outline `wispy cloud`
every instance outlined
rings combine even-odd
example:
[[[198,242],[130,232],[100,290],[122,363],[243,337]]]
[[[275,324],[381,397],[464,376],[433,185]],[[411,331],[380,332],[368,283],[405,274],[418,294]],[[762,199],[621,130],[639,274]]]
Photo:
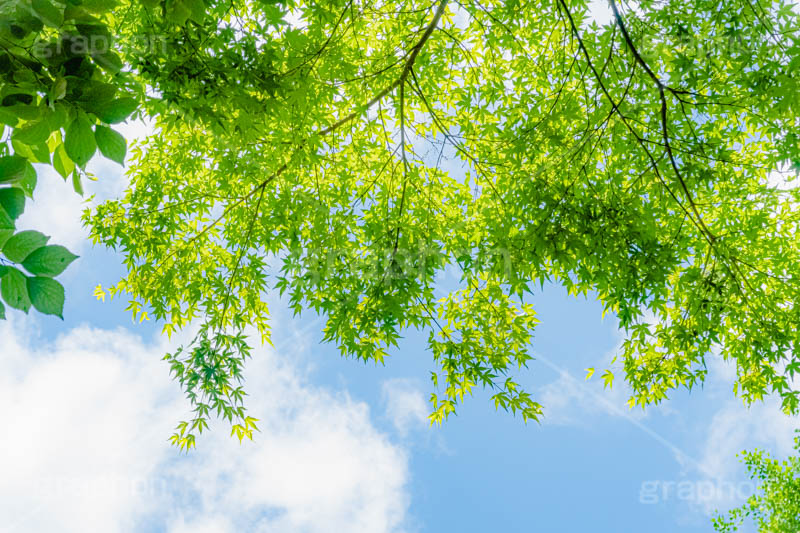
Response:
[[[431,410],[430,404],[426,401],[419,384],[416,380],[397,378],[384,381],[382,385],[382,395],[386,410],[386,415],[390,420],[399,434],[405,436],[413,429],[420,429],[430,427],[428,416]]]

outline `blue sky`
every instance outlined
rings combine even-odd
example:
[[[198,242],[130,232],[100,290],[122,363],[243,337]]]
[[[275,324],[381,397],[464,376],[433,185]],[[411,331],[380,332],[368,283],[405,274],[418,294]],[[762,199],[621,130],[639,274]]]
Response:
[[[183,456],[166,442],[173,426],[190,412],[161,357],[183,340],[160,338],[158,324],[132,324],[123,301],[99,302],[91,295],[95,285],[113,283],[122,273],[118,254],[89,244],[78,217],[84,205],[58,177],[42,168],[41,187],[20,225],[44,231],[82,256],[62,277],[68,293],[65,320],[15,314],[0,326],[0,415],[7,425],[0,437],[0,532],[76,531],[191,532],[265,531],[292,532],[340,531],[345,532],[549,532],[571,531],[638,532],[711,531],[709,517],[713,510],[738,504],[753,490],[734,454],[757,445],[782,456],[790,452],[795,421],[782,415],[773,399],[747,409],[731,394],[733,369],[711,357],[708,383],[693,392],[677,391],[668,403],[646,410],[627,410],[624,383],[605,391],[598,376],[585,382],[585,367],[607,368],[622,337],[612,316],[602,319],[600,305],[591,299],[569,297],[559,287],[547,287],[533,298],[541,321],[530,349],[536,358],[519,379],[545,407],[545,419],[537,425],[495,410],[484,393],[475,394],[442,428],[428,426],[429,372],[434,369],[422,335],[411,332],[383,367],[342,359],[334,346],[321,344],[320,321],[311,313],[293,319],[281,300],[272,299],[275,348],[259,348],[247,369],[248,406],[263,428],[254,441],[239,445],[220,422],[199,439],[197,449]],[[126,183],[119,166],[97,160],[91,164],[99,180],[86,188],[100,199],[118,194]],[[144,128],[132,124],[126,135],[139,135]]]
[[[592,299],[568,297],[560,287],[545,287],[533,300],[541,321],[530,348],[536,359],[518,378],[546,409],[542,424],[528,423],[493,408],[484,392],[468,399],[443,427],[428,426],[431,360],[422,335],[411,332],[382,367],[341,359],[335,346],[320,344],[321,321],[311,313],[293,318],[279,299],[271,298],[274,348],[258,347],[246,370],[249,412],[263,421],[254,442],[237,443],[223,422],[198,439],[197,449],[182,455],[167,442],[176,423],[189,415],[189,407],[160,358],[191,336],[191,331],[169,340],[160,336],[157,323],[132,324],[123,301],[99,302],[91,295],[96,284],[113,284],[123,273],[117,253],[90,245],[78,218],[85,205],[60,178],[42,167],[39,189],[19,226],[43,231],[82,256],[62,277],[68,296],[64,320],[14,313],[0,327],[0,416],[6,427],[0,434],[0,532],[115,532],[224,533],[236,531],[380,533],[505,532],[710,532],[712,511],[739,505],[753,490],[735,454],[757,446],[782,456],[790,453],[794,429],[800,421],[783,416],[773,399],[747,409],[731,393],[735,370],[713,356],[708,359],[709,377],[702,389],[675,392],[668,402],[643,412],[626,408],[627,394],[618,363],[615,388],[604,390],[598,373],[609,366],[622,337],[612,316],[601,319],[601,306]],[[99,179],[85,188],[99,200],[117,195],[126,187],[121,168],[98,158],[90,166]],[[128,125],[126,138],[143,134],[144,126]],[[598,376],[584,381],[586,367],[597,367]],[[601,23],[608,14],[595,10]]]

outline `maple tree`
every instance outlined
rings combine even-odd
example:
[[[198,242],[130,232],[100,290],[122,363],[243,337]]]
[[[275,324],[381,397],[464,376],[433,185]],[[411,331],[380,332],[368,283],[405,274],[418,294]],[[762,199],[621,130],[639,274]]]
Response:
[[[749,517],[758,527],[760,533],[794,533],[800,529],[800,434],[794,440],[794,449],[798,454],[781,461],[760,450],[743,453],[743,458],[751,478],[758,483],[758,491],[749,497],[744,505],[731,511],[725,516],[716,516],[713,522],[715,529],[721,533],[736,531]]]
[[[28,268],[29,256],[47,247],[38,234],[19,250],[12,220],[36,185],[33,163],[49,163],[80,190],[86,164],[96,152],[122,163],[128,155],[131,184],[124,197],[104,203],[84,216],[94,240],[121,251],[128,271],[123,280],[97,294],[127,294],[134,317],[153,316],[168,334],[201,321],[196,341],[166,357],[195,408],[195,417],[180,425],[172,441],[189,448],[213,411],[229,420],[240,439],[252,434],[256,421],[244,411],[241,378],[250,345],[243,329],[253,326],[263,341],[269,340],[268,290],[285,294],[295,311],[313,310],[327,317],[324,335],[348,357],[381,362],[407,329],[426,330],[435,366],[432,422],[442,422],[474,387],[490,388],[494,405],[537,420],[543,407],[513,379],[514,368],[526,366],[536,318],[530,295],[536,285],[556,282],[572,293],[594,294],[628,334],[618,356],[636,406],[659,402],[674,388],[703,382],[706,356],[720,357],[737,364],[736,392],[748,403],[776,393],[787,413],[798,413],[800,393],[791,386],[798,369],[798,189],[792,186],[800,168],[800,19],[788,2],[641,1],[634,5],[610,0],[610,22],[598,25],[584,0],[406,2],[204,0],[81,1],[11,0],[2,3],[0,120],[11,134],[0,147],[0,236],[4,237],[1,295],[9,306],[59,314],[63,298],[48,275]],[[112,126],[138,114],[153,118],[156,133],[131,148]],[[443,291],[436,278],[449,265],[461,269],[460,287]],[[54,295],[47,301],[35,295],[34,284],[47,283]],[[62,266],[75,257],[60,249]]]

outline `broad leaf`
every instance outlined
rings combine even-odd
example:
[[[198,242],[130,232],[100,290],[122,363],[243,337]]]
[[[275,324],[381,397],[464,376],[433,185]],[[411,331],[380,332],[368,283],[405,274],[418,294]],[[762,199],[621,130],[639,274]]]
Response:
[[[2,251],[5,256],[10,260],[17,263],[22,263],[32,252],[43,247],[49,239],[49,237],[35,230],[26,230],[18,233],[11,237],[4,245]]]
[[[34,13],[38,16],[43,23],[50,27],[59,28],[63,23],[64,18],[63,9],[55,6],[48,0],[32,0],[32,5]]]
[[[44,314],[54,315],[63,319],[63,309],[65,298],[65,292],[63,286],[57,281],[48,277],[32,277],[27,279],[27,290],[32,304],[35,309]]]
[[[0,205],[0,230],[4,231],[9,230],[13,231],[15,227],[14,219],[10,215],[4,206]]]
[[[67,154],[63,143],[58,145],[53,153],[53,159],[52,163],[55,170],[66,180],[75,170],[75,163],[71,160]]]
[[[12,146],[16,155],[19,155],[26,158],[32,163],[43,163],[50,164],[50,152],[47,146],[46,142],[34,145],[28,145],[21,142],[16,139],[12,138]]]
[[[36,276],[54,277],[60,274],[78,257],[70,252],[65,247],[58,245],[49,245],[38,249],[31,253],[22,263],[25,269]]]
[[[91,123],[85,113],[79,111],[71,123],[67,126],[64,143],[66,152],[70,159],[76,163],[79,167],[83,168],[93,155],[97,148]]]
[[[0,229],[0,249],[14,233],[14,229]],[[3,209],[1,208],[0,208],[1,211]]]
[[[13,186],[19,188],[27,197],[32,198],[37,182],[37,175],[35,169],[28,161],[26,165],[21,179],[13,184]]]
[[[27,169],[30,164],[26,159],[18,155],[12,155],[10,156],[4,156],[0,157],[0,184],[13,183],[21,180],[24,176]]]
[[[123,136],[108,126],[97,125],[95,129],[95,136],[98,147],[104,156],[124,166],[126,151],[126,142]]]
[[[27,124],[21,128],[16,129],[12,135],[12,139],[30,146],[44,144],[50,136],[51,130],[49,121],[44,119],[31,124]]]
[[[106,123],[111,124],[122,122],[130,116],[136,109],[138,105],[137,101],[133,98],[129,97],[124,97],[95,104],[91,107],[91,111],[102,121]]]
[[[15,268],[9,266],[7,271],[0,279],[0,293],[7,304],[11,307],[27,313],[31,306],[31,302],[28,293],[25,275]]]
[[[15,220],[24,212],[25,206],[25,197],[23,192],[17,188],[2,188],[0,191],[0,205],[11,219]]]
[[[72,182],[74,191],[79,195],[83,197],[84,191],[80,173],[76,170],[72,175]]]

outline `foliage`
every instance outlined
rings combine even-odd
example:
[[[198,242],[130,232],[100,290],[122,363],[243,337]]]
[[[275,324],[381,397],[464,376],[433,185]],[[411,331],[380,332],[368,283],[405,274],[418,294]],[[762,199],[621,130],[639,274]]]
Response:
[[[121,122],[133,112],[136,105],[131,77],[122,71],[122,59],[113,51],[113,39],[105,22],[113,17],[107,13],[114,4],[99,1],[58,3],[47,0],[4,0],[0,6],[0,126],[3,137],[0,149],[0,294],[6,305],[27,313],[31,306],[42,313],[62,316],[65,290],[55,278],[77,257],[61,246],[46,244],[50,238],[36,231],[16,231],[15,221],[24,212],[26,200],[33,197],[37,181],[36,164],[51,165],[65,180],[71,179],[75,191],[82,194],[82,179],[90,177],[84,168],[96,150],[122,165],[126,150],[125,139],[106,124]],[[5,318],[5,306],[0,300],[0,318]]]
[[[797,13],[783,0],[718,4],[709,0],[642,1],[633,9],[611,0],[612,22],[601,27],[590,21],[584,0],[320,2],[236,0],[224,3],[183,0],[124,4],[119,32],[123,59],[147,87],[146,112],[155,119],[157,133],[132,150],[131,187],[122,199],[108,202],[85,216],[95,240],[124,252],[128,275],[107,292],[129,294],[134,317],[146,312],[162,321],[168,334],[202,318],[204,331],[175,370],[202,421],[217,401],[238,413],[228,400],[247,354],[241,330],[252,325],[264,340],[270,339],[266,292],[277,289],[298,313],[307,308],[326,316],[325,337],[349,357],[381,363],[407,329],[427,330],[435,364],[432,422],[441,422],[476,385],[490,388],[496,405],[538,420],[542,407],[516,383],[512,370],[529,362],[527,351],[536,320],[529,298],[537,285],[555,281],[573,294],[593,292],[628,333],[619,356],[636,405],[662,401],[673,387],[697,385],[706,375],[705,357],[715,351],[738,367],[735,391],[748,402],[778,393],[786,412],[798,413],[800,393],[790,385],[798,369],[798,189],[790,187],[800,168],[800,27]],[[460,269],[460,286],[443,294],[436,278],[449,266]],[[161,35],[163,46],[143,50],[133,45],[136,35]],[[179,431],[177,442],[186,447],[191,430]],[[609,387],[615,374],[607,368],[602,378]]]
[[[795,533],[800,530],[800,434],[795,439],[795,449],[798,455],[788,457],[786,461],[780,461],[759,450],[744,453],[744,461],[752,479],[759,481],[759,491],[749,498],[746,504],[730,512],[727,517],[718,516],[714,520],[714,526],[717,531],[723,533],[737,531],[747,517],[751,518],[757,526],[760,533]]]
[[[561,284],[572,294],[594,292],[628,333],[619,356],[636,405],[660,402],[674,388],[703,382],[707,354],[717,351],[739,368],[735,389],[748,403],[775,392],[787,413],[799,412],[800,394],[790,384],[798,370],[798,189],[791,186],[800,168],[800,21],[784,0],[717,2],[706,0],[642,1],[631,8],[611,0],[612,22],[601,27],[589,19],[586,0],[383,1],[163,0],[12,1],[3,3],[3,59],[14,68],[4,75],[2,119],[13,131],[0,167],[14,185],[32,189],[32,161],[40,157],[79,185],[85,164],[96,151],[120,163],[128,147],[113,127],[141,106],[154,121],[157,133],[132,149],[131,186],[123,198],[105,203],[84,216],[95,240],[122,251],[129,273],[106,292],[128,294],[133,317],[155,316],[169,335],[199,318],[204,324],[195,342],[166,358],[195,408],[195,420],[180,425],[173,442],[189,448],[213,411],[228,419],[242,438],[255,428],[242,406],[242,367],[250,351],[242,332],[248,325],[269,341],[268,291],[284,293],[295,311],[313,310],[327,319],[323,335],[348,357],[381,363],[408,329],[426,330],[435,364],[432,422],[442,422],[476,385],[491,389],[494,405],[537,420],[543,409],[516,381],[513,368],[525,366],[536,320],[530,294],[546,281]],[[3,278],[20,307],[35,301],[20,269],[8,268]],[[68,53],[54,44],[114,37],[114,46]],[[436,283],[448,267],[460,271],[458,288]],[[55,293],[53,284],[36,282],[38,298]],[[604,370],[602,380],[611,387],[616,369]]]

